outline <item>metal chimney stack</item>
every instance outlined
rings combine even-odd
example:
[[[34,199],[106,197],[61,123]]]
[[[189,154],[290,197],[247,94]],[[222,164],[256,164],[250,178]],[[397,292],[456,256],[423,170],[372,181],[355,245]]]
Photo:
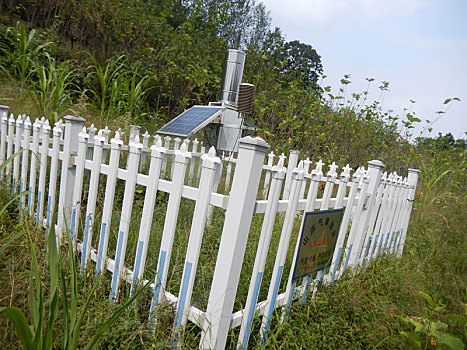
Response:
[[[242,81],[242,77],[244,68],[246,54],[239,50],[232,49],[228,49],[226,53],[226,57],[224,69],[224,74],[222,86],[221,102],[225,105],[235,108],[237,107],[238,96],[239,92],[239,88]]]

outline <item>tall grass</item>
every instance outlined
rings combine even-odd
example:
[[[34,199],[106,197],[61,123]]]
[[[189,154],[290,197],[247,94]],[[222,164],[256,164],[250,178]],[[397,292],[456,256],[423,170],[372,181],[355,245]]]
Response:
[[[47,60],[47,64],[35,64],[35,68],[37,76],[37,80],[32,82],[30,93],[35,104],[40,114],[47,117],[52,124],[59,120],[62,114],[70,105],[72,101],[72,91],[73,81],[75,74],[75,70],[69,62],[63,62],[59,64],[48,53],[44,53]]]
[[[51,45],[51,42],[39,43],[35,38],[36,31],[33,29],[27,33],[24,25],[19,21],[15,27],[10,27],[4,32],[0,41],[0,50],[3,54],[5,58],[0,67],[4,74],[11,79],[17,79],[19,82],[22,88],[30,81],[34,73],[35,68],[34,64],[36,60],[43,52],[45,48]]]

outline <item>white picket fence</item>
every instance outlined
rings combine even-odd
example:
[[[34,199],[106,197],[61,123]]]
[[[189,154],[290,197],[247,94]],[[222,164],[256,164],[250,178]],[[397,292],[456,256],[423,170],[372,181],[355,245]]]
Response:
[[[31,192],[20,204],[40,224],[47,226],[51,223],[53,208],[57,208],[57,235],[61,238],[69,232],[75,246],[81,253],[82,268],[93,267],[97,274],[107,270],[112,274],[110,299],[112,303],[119,299],[119,287],[122,281],[130,283],[132,292],[137,284],[152,280],[153,300],[147,315],[151,322],[158,323],[154,311],[158,303],[169,302],[175,306],[175,332],[180,331],[189,320],[201,328],[200,349],[224,349],[231,329],[240,327],[236,347],[246,349],[254,322],[259,326],[261,339],[266,340],[275,309],[280,308],[284,321],[294,300],[305,300],[309,292],[314,292],[319,281],[330,284],[350,267],[355,269],[378,256],[402,255],[419,171],[409,168],[407,177],[384,173],[384,163],[370,160],[366,168],[360,167],[352,174],[348,164],[339,175],[334,162],[324,174],[322,161],[299,160],[299,153],[293,150],[288,156],[268,154],[265,162],[268,145],[263,139],[247,137],[240,140],[238,153],[217,157],[214,148],[207,150],[197,141],[152,137],[146,133],[140,138],[136,132],[130,135],[128,145],[123,144],[121,132],[116,131],[109,142],[110,129],[84,128],[84,119],[67,115],[52,128],[45,119],[32,121],[24,116],[13,117],[3,113],[0,125],[0,163],[23,149],[1,176],[19,191],[27,189]],[[345,208],[331,267],[306,277],[298,284],[292,281],[293,268],[300,240],[298,227],[305,211]],[[211,254],[217,258],[209,285],[206,310],[196,307],[192,300],[196,274],[203,267],[200,256],[206,224],[210,224],[215,210],[222,212],[223,227],[219,245]],[[194,203],[188,240],[179,288],[169,287],[173,247],[181,243],[176,238],[176,225],[188,220],[179,208],[183,199]],[[253,238],[258,240],[253,268],[248,267],[247,278],[240,280],[247,244]],[[156,265],[156,255],[147,256],[150,239],[155,236],[160,240]],[[131,235],[137,236],[133,261],[127,260],[127,243]],[[166,213],[154,213],[160,196],[165,196]],[[134,214],[135,192],[144,203],[141,214]],[[237,295],[239,284],[249,285],[247,297]],[[249,229],[255,217],[262,222],[261,229]],[[139,232],[130,232],[131,222],[138,224]],[[273,239],[274,226],[279,226],[280,233]],[[111,229],[112,220],[118,220],[118,229]],[[274,266],[272,272],[266,269],[268,259]],[[155,219],[163,221],[163,225],[152,227]],[[119,183],[124,185],[124,192],[118,196]],[[155,268],[145,268],[151,262]]]

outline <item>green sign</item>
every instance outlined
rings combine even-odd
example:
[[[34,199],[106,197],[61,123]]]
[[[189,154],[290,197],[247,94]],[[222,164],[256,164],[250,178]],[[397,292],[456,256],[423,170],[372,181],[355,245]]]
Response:
[[[301,241],[299,248],[293,275],[294,280],[312,273],[313,272],[324,268],[330,265],[333,255],[343,215],[343,209],[335,209],[331,210],[305,213],[304,221],[302,226]]]

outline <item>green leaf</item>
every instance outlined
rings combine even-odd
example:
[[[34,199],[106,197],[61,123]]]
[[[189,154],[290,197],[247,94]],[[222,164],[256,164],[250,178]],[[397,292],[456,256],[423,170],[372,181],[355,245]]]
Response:
[[[21,310],[15,307],[0,307],[0,312],[4,312],[10,321],[13,325],[15,329],[15,333],[23,345],[25,349],[35,349],[33,342],[33,335],[27,322],[25,316]]]
[[[450,98],[446,99],[443,103],[443,104],[447,104],[453,100]]]
[[[438,341],[447,346],[451,349],[454,350],[461,350],[465,349],[463,341],[459,338],[450,334],[444,333],[442,333],[434,331],[433,334],[436,338]]]
[[[414,332],[408,331],[400,331],[400,332],[409,342],[411,344],[416,348],[419,349],[421,348],[421,340],[419,336]]]
[[[431,296],[421,291],[417,291],[417,293],[421,295],[428,303],[431,308],[434,309],[436,307],[436,303],[434,301],[431,297]]]

